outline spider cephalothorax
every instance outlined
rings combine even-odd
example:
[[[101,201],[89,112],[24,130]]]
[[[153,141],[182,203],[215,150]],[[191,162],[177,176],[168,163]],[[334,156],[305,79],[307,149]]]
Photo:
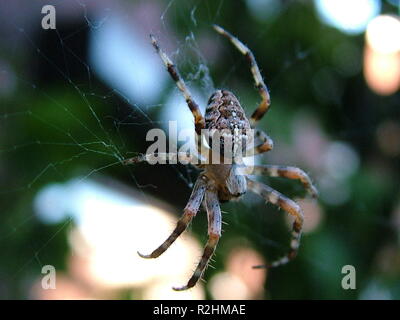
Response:
[[[259,195],[267,201],[279,207],[294,217],[290,250],[285,256],[264,266],[255,267],[275,267],[286,263],[296,256],[299,245],[303,219],[303,212],[298,204],[270,187],[247,177],[260,174],[276,177],[282,177],[299,180],[312,196],[316,196],[317,192],[307,174],[299,168],[275,165],[264,165],[246,166],[242,160],[243,158],[266,152],[272,149],[273,141],[262,131],[254,127],[269,109],[270,103],[270,98],[268,90],[262,78],[254,56],[248,48],[236,38],[220,27],[215,25],[214,29],[223,36],[227,37],[240,52],[247,58],[254,81],[262,99],[260,104],[248,120],[238,100],[234,94],[226,90],[217,90],[210,97],[204,118],[197,104],[194,100],[172,61],[160,48],[155,38],[151,35],[152,44],[163,61],[172,78],[183,95],[194,117],[197,146],[197,153],[193,154],[180,152],[173,154],[157,154],[157,157],[167,159],[176,158],[180,161],[195,163],[202,171],[196,181],[191,195],[182,215],[171,235],[156,249],[149,255],[138,254],[145,258],[156,258],[166,251],[170,246],[188,226],[203,204],[207,212],[208,222],[208,240],[202,256],[192,276],[186,285],[174,290],[183,290],[193,287],[201,277],[211,258],[221,235],[221,228],[222,220],[220,202],[236,199],[249,190]],[[126,164],[144,161],[150,161],[155,155],[150,153],[125,160]],[[204,136],[208,145],[204,146]],[[254,140],[260,141],[256,146]],[[199,164],[196,160],[202,159]]]

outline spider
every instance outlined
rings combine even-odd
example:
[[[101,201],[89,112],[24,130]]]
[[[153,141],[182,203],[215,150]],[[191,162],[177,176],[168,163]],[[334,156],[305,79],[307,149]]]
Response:
[[[172,288],[177,291],[189,289],[194,286],[202,276],[215,250],[221,235],[221,228],[222,220],[220,202],[237,199],[249,190],[282,209],[294,218],[289,252],[281,258],[267,265],[255,266],[255,268],[276,267],[287,263],[297,255],[304,217],[301,207],[295,202],[268,186],[249,178],[247,174],[239,174],[237,170],[239,167],[247,169],[243,164],[241,155],[235,153],[232,163],[228,164],[203,163],[197,166],[203,169],[195,183],[189,200],[171,235],[156,249],[148,255],[137,253],[144,258],[156,258],[166,251],[177,238],[184,232],[203,204],[207,212],[208,224],[208,240],[200,260],[193,274],[185,286]],[[213,25],[215,31],[224,36],[233,44],[248,61],[255,84],[261,97],[261,102],[248,120],[236,96],[228,90],[217,90],[210,96],[204,117],[174,64],[167,55],[163,52],[154,36],[150,35],[151,41],[153,46],[161,58],[170,75],[183,95],[190,110],[194,117],[196,138],[198,143],[202,141],[202,129],[221,129],[228,130],[233,141],[233,148],[240,141],[250,142],[250,137],[244,131],[253,128],[269,109],[270,103],[270,97],[253,54],[241,41],[219,26]],[[286,166],[272,165],[257,165],[251,168],[251,175],[264,175],[299,180],[312,197],[317,197],[317,191],[307,174],[299,168]],[[273,143],[269,136],[259,129],[255,129],[255,135],[261,142],[257,145],[245,150],[244,156],[250,156],[267,152],[272,149]],[[175,157],[180,161],[192,160],[195,155],[180,152],[173,154],[143,154],[124,161],[125,165],[144,161],[148,162],[156,156],[168,159]]]

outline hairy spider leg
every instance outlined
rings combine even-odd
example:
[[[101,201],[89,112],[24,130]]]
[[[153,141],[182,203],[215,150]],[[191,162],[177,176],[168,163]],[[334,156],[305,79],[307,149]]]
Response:
[[[255,129],[255,136],[261,140],[261,144],[258,145],[248,150],[246,150],[246,157],[247,157],[267,152],[273,149],[273,141],[266,133],[259,129]]]
[[[250,65],[251,72],[253,76],[255,83],[257,89],[258,89],[261,96],[262,100],[257,108],[251,116],[250,121],[251,127],[254,128],[259,120],[261,119],[268,110],[270,106],[270,97],[268,89],[264,82],[262,77],[258,66],[254,56],[250,49],[246,46],[238,39],[227,31],[221,27],[217,25],[213,25],[214,29],[220,34],[228,38],[231,42],[246,58]]]
[[[259,195],[266,200],[279,207],[291,215],[295,218],[292,229],[292,238],[290,244],[290,249],[288,253],[281,258],[266,265],[254,266],[254,268],[263,268],[276,267],[287,263],[291,260],[296,257],[300,243],[301,233],[304,217],[301,207],[297,203],[290,199],[286,197],[277,191],[266,185],[259,183],[246,177],[248,189]]]
[[[202,160],[202,156],[198,154],[193,154],[189,152],[179,152],[175,153],[169,152],[171,153],[154,153],[140,154],[136,156],[123,160],[122,163],[126,165],[139,163],[142,162],[146,162],[152,164],[160,163],[158,164],[164,164],[168,162],[186,164],[191,164],[196,165],[200,164]]]
[[[175,228],[169,237],[156,249],[152,253],[148,255],[144,255],[139,252],[137,253],[143,258],[157,258],[168,249],[171,245],[186,229],[199,209],[201,204],[203,200],[206,189],[207,182],[207,178],[201,175],[196,181],[194,188],[187,204],[184,210],[183,216],[179,219]]]
[[[174,64],[168,56],[163,52],[158,43],[156,39],[153,35],[150,35],[151,41],[153,46],[161,58],[169,73],[171,77],[175,82],[178,88],[182,93],[185,99],[188,106],[194,117],[195,123],[195,128],[198,138],[201,136],[201,129],[205,129],[205,122],[204,118],[201,113],[200,109],[197,103],[194,101],[190,92],[182,78],[179,74],[178,70]]]
[[[205,204],[207,213],[208,221],[208,235],[209,237],[202,256],[192,276],[186,285],[181,287],[174,287],[173,290],[179,291],[186,290],[195,286],[198,281],[202,276],[215,250],[221,235],[222,216],[217,193],[216,190],[207,190],[205,196]]]
[[[312,183],[310,178],[304,171],[299,168],[290,166],[272,165],[257,165],[249,168],[250,172],[247,174],[254,175],[266,175],[272,177],[281,177],[289,179],[299,180],[310,195],[315,199],[318,195],[318,191]]]

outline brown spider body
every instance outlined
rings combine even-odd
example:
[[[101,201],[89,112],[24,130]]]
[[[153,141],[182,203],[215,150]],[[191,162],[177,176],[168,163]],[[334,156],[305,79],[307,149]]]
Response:
[[[244,111],[235,95],[231,92],[227,90],[217,90],[211,96],[208,102],[205,114],[205,125],[207,130],[209,146],[213,146],[214,140],[217,139],[219,143],[219,148],[211,148],[212,152],[216,152],[220,158],[220,163],[216,164],[209,164],[204,167],[204,174],[212,183],[217,191],[219,200],[223,202],[238,198],[246,192],[246,182],[244,176],[236,174],[235,167],[238,161],[241,161],[241,155],[246,150],[246,146],[251,142],[252,137],[249,133],[251,128],[250,123],[246,116]],[[226,164],[225,159],[229,157],[232,163]]]
[[[267,201],[282,209],[294,218],[289,252],[281,258],[267,265],[273,267],[285,264],[296,256],[300,242],[301,231],[303,223],[303,212],[298,204],[270,187],[251,179],[249,175],[265,175],[273,177],[282,177],[299,180],[312,196],[316,196],[317,192],[307,174],[299,168],[275,165],[246,166],[241,159],[252,156],[270,151],[274,145],[272,141],[262,130],[254,129],[257,123],[269,109],[270,103],[269,93],[261,75],[255,59],[250,50],[235,37],[219,26],[214,25],[214,29],[220,34],[226,37],[248,60],[255,85],[262,99],[258,107],[248,120],[236,96],[232,92],[225,90],[217,90],[211,95],[204,117],[174,65],[167,55],[161,50],[156,39],[151,35],[152,44],[161,58],[170,75],[183,95],[189,108],[193,115],[196,135],[200,157],[207,160],[197,166],[203,170],[196,182],[182,216],[170,236],[156,249],[149,255],[138,254],[143,258],[156,258],[166,251],[170,246],[186,229],[203,204],[207,212],[208,222],[208,240],[201,258],[192,276],[186,285],[174,290],[185,290],[194,286],[203,274],[215,250],[222,232],[222,215],[220,207],[220,202],[237,199],[248,190],[257,194]],[[178,152],[173,154],[157,154],[158,158],[172,159],[176,158],[183,162],[199,159],[199,155]],[[149,161],[157,155],[153,154],[147,154],[124,160],[125,164],[136,163],[142,161]],[[208,145],[203,153],[203,130],[205,130],[205,139]],[[255,138],[261,141],[259,145],[253,146]],[[255,137],[251,134],[255,130]]]
[[[204,176],[208,177],[210,188],[211,186],[217,192],[218,196],[218,200],[221,202],[226,202],[232,200],[236,200],[240,198],[247,190],[246,181],[244,176],[236,174],[235,169],[235,165],[219,164],[212,164],[207,166],[203,172]]]
[[[222,130],[226,129],[234,132],[234,129],[245,130],[250,130],[251,128],[250,123],[246,116],[244,111],[239,102],[236,96],[231,92],[227,90],[216,90],[211,96],[208,102],[205,115],[205,123],[206,129],[213,129]]]
[[[251,136],[248,134],[251,128],[250,123],[246,116],[244,111],[235,95],[231,92],[227,90],[217,90],[211,96],[209,100],[205,115],[205,124],[206,132],[210,135],[208,141],[209,145],[213,146],[213,139],[216,135],[219,139],[219,148],[213,148],[214,151],[218,151],[220,155],[225,155],[226,151],[223,147],[226,147],[226,143],[230,143],[229,150],[232,151],[233,161],[235,160],[235,156],[243,152],[251,141]]]

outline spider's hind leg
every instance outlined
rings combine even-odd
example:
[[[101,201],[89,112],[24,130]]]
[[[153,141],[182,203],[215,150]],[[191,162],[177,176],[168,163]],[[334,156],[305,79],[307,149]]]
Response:
[[[292,238],[290,244],[290,249],[288,253],[281,258],[266,265],[256,266],[253,268],[261,268],[276,267],[287,263],[291,260],[296,257],[300,243],[301,234],[304,218],[302,210],[298,204],[292,200],[282,195],[282,194],[266,185],[257,182],[247,178],[247,184],[249,189],[262,197],[269,202],[276,205],[281,208],[295,218],[292,229]]]
[[[197,180],[193,189],[192,193],[186,206],[184,210],[184,214],[178,221],[176,226],[174,230],[168,238],[156,249],[149,255],[145,255],[138,252],[139,255],[143,258],[157,258],[168,249],[171,245],[186,229],[199,209],[203,199],[205,192],[206,188],[207,180],[204,176],[200,176]]]
[[[222,222],[221,211],[218,198],[216,191],[212,190],[207,190],[205,196],[205,204],[207,212],[208,218],[208,232],[209,238],[206,245],[202,256],[192,276],[186,285],[181,287],[174,287],[173,289],[177,291],[185,290],[191,288],[196,285],[198,281],[202,276],[213,254],[218,243],[219,239],[221,235],[221,228]]]

